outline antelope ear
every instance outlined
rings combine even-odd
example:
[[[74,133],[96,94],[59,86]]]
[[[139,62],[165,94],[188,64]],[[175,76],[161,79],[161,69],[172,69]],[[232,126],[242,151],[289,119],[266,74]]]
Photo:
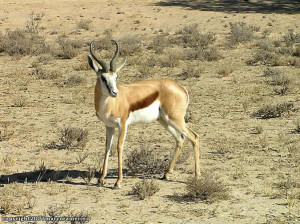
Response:
[[[96,72],[100,71],[99,70],[99,69],[95,63],[93,62],[92,58],[88,55],[87,57],[89,66]]]
[[[120,71],[125,65],[127,60],[127,58],[126,56],[123,60],[116,65],[116,73]]]

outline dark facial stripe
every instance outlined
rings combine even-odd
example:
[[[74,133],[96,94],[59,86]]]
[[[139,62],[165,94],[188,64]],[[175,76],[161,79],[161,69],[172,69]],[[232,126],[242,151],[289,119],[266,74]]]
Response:
[[[101,75],[102,82],[104,83],[108,91],[110,92],[110,89],[105,78]]]
[[[130,106],[130,111],[133,112],[133,111],[141,109],[149,106],[150,105],[158,98],[159,92],[155,92],[151,94],[145,98],[135,103]]]

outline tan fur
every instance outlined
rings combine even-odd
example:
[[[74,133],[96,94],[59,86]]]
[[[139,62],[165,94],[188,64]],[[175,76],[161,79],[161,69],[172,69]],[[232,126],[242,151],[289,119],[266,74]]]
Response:
[[[106,113],[108,113],[112,116],[116,118],[121,118],[126,120],[128,117],[130,112],[144,108],[148,106],[158,99],[161,103],[161,106],[164,110],[167,115],[172,119],[184,116],[186,110],[188,97],[183,87],[182,87],[173,80],[147,80],[125,85],[118,85],[119,95],[115,98],[110,97],[106,106]],[[100,100],[102,95],[101,90],[100,80],[97,80],[95,91],[95,108],[97,112],[99,112]]]

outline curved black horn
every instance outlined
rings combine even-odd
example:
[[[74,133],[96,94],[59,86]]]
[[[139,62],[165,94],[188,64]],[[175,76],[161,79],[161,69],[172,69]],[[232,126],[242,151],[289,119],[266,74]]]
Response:
[[[101,66],[105,72],[108,72],[108,67],[106,63],[102,60],[97,58],[93,52],[92,50],[93,46],[93,42],[94,42],[93,40],[90,44],[90,52],[95,61],[97,61]]]
[[[116,59],[118,58],[119,54],[119,44],[114,40],[111,41],[116,45],[116,50],[114,55],[111,61],[110,62],[110,68],[114,73],[116,70]]]

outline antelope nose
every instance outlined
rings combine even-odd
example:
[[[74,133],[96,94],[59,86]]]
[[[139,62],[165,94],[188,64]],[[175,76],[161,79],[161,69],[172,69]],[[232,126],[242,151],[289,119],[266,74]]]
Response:
[[[118,95],[118,91],[114,92],[116,91],[112,91],[112,93],[115,97],[116,96]]]

